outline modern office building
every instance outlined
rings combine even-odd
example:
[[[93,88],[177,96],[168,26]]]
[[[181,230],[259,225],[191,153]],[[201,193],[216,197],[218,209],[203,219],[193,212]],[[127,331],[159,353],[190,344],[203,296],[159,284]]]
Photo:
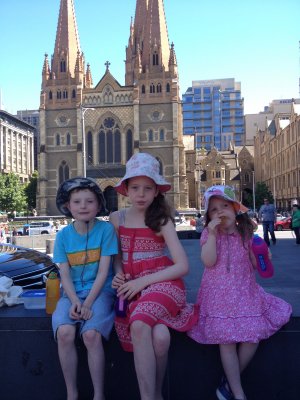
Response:
[[[245,141],[244,112],[244,100],[241,96],[241,84],[230,77],[230,79],[204,80],[193,81],[192,86],[187,89],[186,93],[182,95],[183,105],[183,131],[184,135],[195,135],[195,147],[209,150],[215,147],[219,150],[227,150],[231,144],[238,146],[244,145]]]

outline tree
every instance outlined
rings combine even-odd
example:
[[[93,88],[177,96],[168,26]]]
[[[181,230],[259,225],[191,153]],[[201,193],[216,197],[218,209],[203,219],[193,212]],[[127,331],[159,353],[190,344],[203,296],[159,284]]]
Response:
[[[13,173],[8,174],[0,174],[0,209],[9,213],[15,211],[20,212],[27,208],[27,204],[26,197],[24,191],[24,185],[20,181],[19,176]]]
[[[262,182],[257,182],[256,185],[255,189],[256,203],[256,209],[257,207],[258,211],[263,204],[263,200],[266,198],[270,200],[268,201],[273,204],[274,200],[272,193],[268,188],[266,184]]]
[[[37,188],[38,172],[36,171],[34,171],[27,186],[25,186],[25,192],[27,199],[28,208],[31,209],[31,210],[36,208],[36,200]]]

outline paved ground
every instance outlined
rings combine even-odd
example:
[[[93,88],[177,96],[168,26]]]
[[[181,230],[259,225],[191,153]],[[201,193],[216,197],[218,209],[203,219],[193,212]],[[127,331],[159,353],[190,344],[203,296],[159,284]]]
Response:
[[[272,254],[272,261],[274,266],[275,272],[274,276],[269,279],[264,279],[257,275],[257,280],[265,290],[286,300],[293,306],[293,315],[299,317],[300,315],[300,245],[296,245],[294,236],[292,231],[275,232],[277,240],[276,245],[270,247]],[[194,303],[203,271],[203,266],[200,260],[200,249],[198,240],[190,239],[185,240],[181,240],[189,259],[190,268],[190,272],[185,278],[188,300]],[[261,224],[257,233],[263,237]]]

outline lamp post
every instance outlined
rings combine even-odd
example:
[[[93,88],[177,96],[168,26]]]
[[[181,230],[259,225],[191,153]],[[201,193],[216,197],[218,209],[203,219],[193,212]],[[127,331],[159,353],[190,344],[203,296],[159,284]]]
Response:
[[[87,167],[86,158],[86,145],[85,126],[85,120],[84,122],[85,113],[89,110],[95,110],[95,108],[89,107],[83,107],[82,105],[80,106],[81,110],[82,129],[82,144],[83,162],[83,177],[86,177],[86,169],[87,171],[86,165]]]

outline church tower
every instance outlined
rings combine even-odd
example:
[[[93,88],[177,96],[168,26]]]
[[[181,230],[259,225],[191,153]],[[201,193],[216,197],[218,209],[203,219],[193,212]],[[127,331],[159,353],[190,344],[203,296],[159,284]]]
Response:
[[[188,207],[188,197],[182,130],[181,104],[179,90],[177,64],[174,45],[169,43],[163,0],[137,0],[135,18],[131,21],[128,45],[126,49],[125,86],[121,85],[112,75],[109,70],[110,62],[106,62],[103,76],[93,88],[90,64],[85,67],[84,56],[80,48],[73,0],[61,0],[54,51],[51,61],[45,54],[42,76],[42,86],[40,104],[40,122],[39,177],[37,200],[37,207],[40,215],[56,215],[58,211],[55,202],[57,187],[66,179],[81,175],[85,175],[95,179],[103,191],[109,212],[127,205],[127,199],[117,195],[113,187],[125,173],[125,164],[134,152],[148,152],[158,159],[161,167],[161,172],[172,185],[172,189],[167,196],[176,209]]]
[[[61,0],[58,21],[54,51],[50,61],[45,53],[42,75],[42,85],[40,103],[40,138],[39,161],[39,179],[37,199],[37,207],[40,214],[45,215],[54,215],[58,213],[55,203],[56,192],[59,184],[70,177],[82,174],[82,146],[80,108],[83,88],[91,86],[92,82],[89,64],[85,75],[85,65],[84,56],[80,48],[79,37],[78,33],[73,0]]]
[[[139,151],[151,153],[160,161],[163,175],[171,182],[173,191],[170,195],[176,208],[184,208],[188,207],[185,166],[185,158],[182,133],[182,116],[180,94],[179,90],[177,62],[173,42],[170,47],[163,0],[137,0],[135,18],[130,28],[130,35],[126,53],[126,72],[125,79],[126,85],[133,85],[134,93],[135,121],[139,121],[134,134],[139,144]]]

